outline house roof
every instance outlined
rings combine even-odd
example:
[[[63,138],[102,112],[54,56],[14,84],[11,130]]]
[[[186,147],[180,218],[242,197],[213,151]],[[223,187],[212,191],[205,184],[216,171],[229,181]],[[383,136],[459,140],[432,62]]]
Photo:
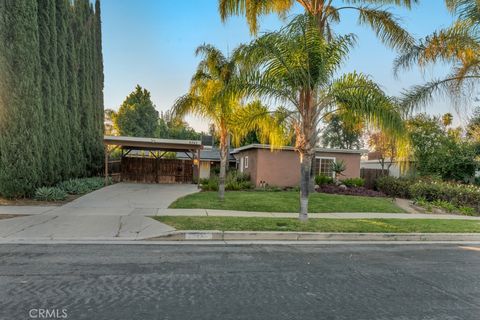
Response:
[[[340,153],[360,154],[364,154],[368,152],[368,150],[362,149],[358,150],[348,149],[323,148],[322,148],[315,148],[316,152]],[[232,152],[233,154],[252,149],[272,149],[271,145],[265,144],[251,144],[249,145],[234,149]],[[275,148],[274,150],[296,151],[295,150],[295,148],[291,146],[282,146],[284,147]]]
[[[200,140],[189,140],[167,139],[146,138],[142,137],[114,136],[104,136],[104,144],[108,145],[112,145],[121,146],[122,148],[126,148],[144,150],[166,150],[170,151],[181,150],[186,150],[186,151],[202,149],[203,147]]]
[[[200,151],[200,160],[203,161],[220,161],[220,153],[218,149],[204,149]],[[189,156],[184,152],[177,152],[176,154],[176,158],[179,159],[190,159],[192,154],[187,152]],[[235,162],[236,160],[232,154],[229,154],[229,159],[227,159],[231,162]]]

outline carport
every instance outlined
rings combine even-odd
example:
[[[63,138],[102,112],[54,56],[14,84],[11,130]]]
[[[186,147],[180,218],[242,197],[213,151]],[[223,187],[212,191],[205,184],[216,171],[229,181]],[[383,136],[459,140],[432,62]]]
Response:
[[[104,136],[105,154],[105,178],[108,182],[109,170],[109,159],[112,152],[117,149],[121,149],[120,172],[120,181],[127,181],[149,183],[189,183],[193,182],[195,177],[198,177],[200,158],[200,151],[203,147],[201,141],[193,140],[163,139],[120,136]],[[184,152],[189,158],[184,160],[164,158],[170,152]]]

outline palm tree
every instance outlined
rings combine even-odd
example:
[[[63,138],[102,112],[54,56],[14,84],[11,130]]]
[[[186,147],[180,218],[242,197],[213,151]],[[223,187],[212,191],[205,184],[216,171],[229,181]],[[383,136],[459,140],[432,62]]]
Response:
[[[219,10],[222,21],[226,21],[229,16],[236,15],[245,15],[252,34],[257,34],[259,28],[258,21],[259,17],[272,13],[277,13],[283,18],[296,3],[300,4],[304,9],[304,11],[314,17],[317,25],[322,35],[328,40],[334,39],[333,25],[341,21],[341,13],[345,11],[356,11],[358,14],[358,24],[369,26],[384,43],[393,48],[402,48],[406,45],[413,44],[413,40],[409,34],[401,27],[397,18],[390,12],[381,8],[385,5],[397,5],[410,9],[413,4],[418,2],[418,0],[341,0],[337,1],[333,0],[219,0]]]
[[[248,45],[240,47],[235,53],[242,62],[244,70],[231,85],[233,91],[243,94],[247,97],[259,97],[265,102],[273,102],[286,106],[277,112],[276,120],[288,121],[293,125],[295,132],[295,148],[299,153],[301,166],[300,199],[300,220],[307,220],[310,172],[319,134],[318,123],[329,114],[340,111],[347,117],[361,119],[369,124],[383,129],[392,134],[401,134],[403,122],[393,103],[376,84],[363,74],[353,73],[334,78],[347,55],[354,41],[354,35],[338,37],[327,42],[319,30],[315,19],[307,14],[297,17],[280,31],[265,34]],[[258,125],[265,119],[271,119],[271,110],[264,106],[263,112],[250,113],[242,119],[247,126]]]
[[[394,66],[396,75],[401,70],[409,69],[418,65],[421,69],[440,62],[453,65],[452,71],[446,77],[432,80],[424,84],[415,86],[404,92],[402,102],[407,109],[425,106],[438,93],[442,93],[456,100],[465,96],[472,92],[471,88],[477,84],[480,76],[480,2],[476,0],[446,0],[447,8],[458,17],[452,26],[437,31],[431,35],[419,40],[412,46],[407,46],[396,60]]]
[[[209,120],[214,127],[219,136],[220,158],[219,189],[219,199],[224,200],[226,171],[228,152],[228,141],[231,136],[234,143],[238,143],[254,127],[238,126],[238,120],[239,114],[246,115],[256,112],[261,106],[261,102],[253,101],[244,107],[241,103],[241,96],[236,92],[228,90],[230,83],[239,76],[239,67],[235,56],[227,57],[218,49],[211,45],[205,44],[196,48],[196,56],[201,55],[202,59],[199,63],[196,72],[192,78],[189,92],[177,99],[172,108],[173,117],[181,118],[188,114],[196,115]],[[280,138],[282,127],[277,126],[266,118],[262,127],[267,134],[261,136],[262,142],[271,139],[275,144],[275,140],[284,141]]]

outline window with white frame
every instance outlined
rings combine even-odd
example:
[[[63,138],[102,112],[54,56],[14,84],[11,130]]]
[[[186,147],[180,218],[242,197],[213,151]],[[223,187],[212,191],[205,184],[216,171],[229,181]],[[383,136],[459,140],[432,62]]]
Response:
[[[243,172],[244,168],[244,157],[241,157],[240,160],[240,172]]]
[[[319,175],[322,175],[334,178],[335,174],[333,170],[333,165],[336,161],[336,159],[332,157],[316,157],[315,168],[315,173]]]
[[[244,162],[244,168],[247,169],[249,164],[249,158],[250,157],[246,156]]]

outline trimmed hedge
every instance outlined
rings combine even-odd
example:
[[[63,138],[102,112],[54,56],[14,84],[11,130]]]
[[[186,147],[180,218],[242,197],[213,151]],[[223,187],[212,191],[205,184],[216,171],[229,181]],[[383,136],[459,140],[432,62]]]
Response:
[[[377,179],[375,183],[376,189],[391,197],[406,198],[411,198],[410,189],[411,184],[413,184],[414,180],[405,178],[398,178],[387,176]]]
[[[466,206],[471,207],[480,212],[480,187],[472,185],[459,184],[430,180],[421,180],[415,181],[411,179],[388,177],[383,177],[377,180],[376,186],[378,190],[392,197],[398,197],[412,199],[423,199],[428,202],[441,201],[446,201],[458,207]]]

